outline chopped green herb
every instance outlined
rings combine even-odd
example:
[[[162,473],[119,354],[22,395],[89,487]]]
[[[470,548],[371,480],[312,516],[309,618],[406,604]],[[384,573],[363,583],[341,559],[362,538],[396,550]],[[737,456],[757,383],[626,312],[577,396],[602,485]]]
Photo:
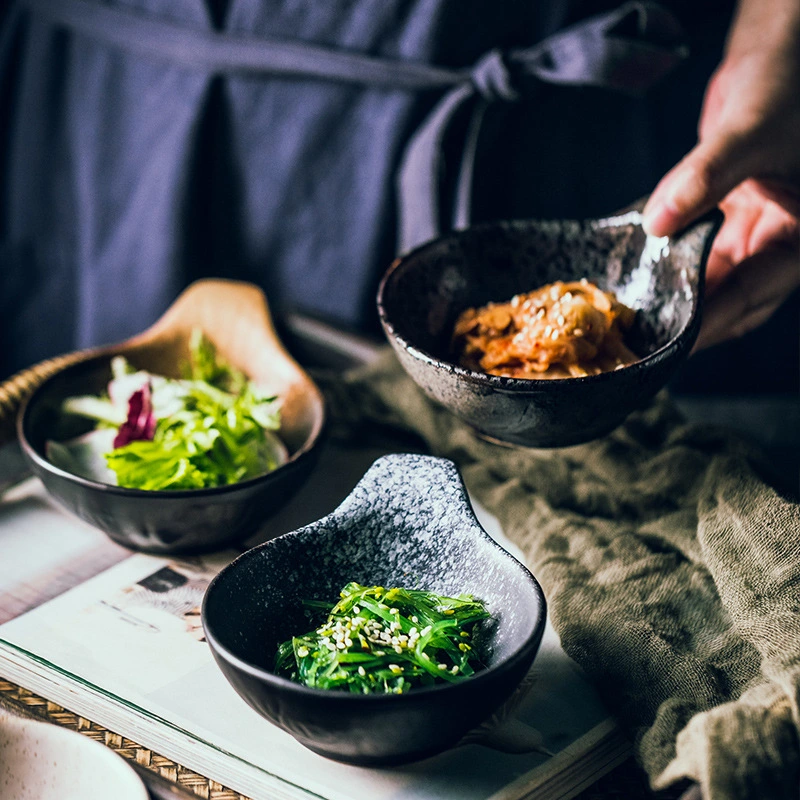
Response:
[[[449,597],[426,591],[397,588],[368,587],[352,582],[342,588],[340,601],[334,605],[310,601],[307,605],[328,611],[325,621],[307,634],[290,639],[279,646],[276,658],[276,673],[313,688],[346,690],[355,693],[388,693],[401,694],[413,689],[443,682],[455,682],[485,667],[482,662],[484,625],[478,624],[491,619],[482,602],[467,594]]]

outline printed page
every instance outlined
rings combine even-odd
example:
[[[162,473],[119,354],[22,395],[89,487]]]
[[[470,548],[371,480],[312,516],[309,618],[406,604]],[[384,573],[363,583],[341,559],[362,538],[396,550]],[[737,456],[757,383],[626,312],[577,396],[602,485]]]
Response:
[[[0,496],[0,623],[5,622],[57,596],[130,556],[130,551],[112,542],[104,533],[62,510],[47,494],[39,480],[31,478]]]

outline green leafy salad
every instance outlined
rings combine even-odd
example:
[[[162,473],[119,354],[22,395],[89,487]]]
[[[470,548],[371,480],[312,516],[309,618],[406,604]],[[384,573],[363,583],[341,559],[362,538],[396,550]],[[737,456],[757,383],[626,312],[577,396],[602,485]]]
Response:
[[[63,413],[79,415],[97,421],[93,431],[67,442],[47,442],[47,456],[57,466],[87,478],[126,487],[147,490],[180,490],[222,486],[246,480],[272,471],[287,460],[287,449],[275,433],[280,428],[280,402],[276,396],[266,395],[239,370],[219,358],[212,343],[199,331],[192,332],[190,358],[182,379],[174,379],[135,369],[122,355],[111,361],[112,376],[104,396],[75,396],[63,401]]]
[[[311,632],[292,638],[279,646],[276,661],[276,673],[313,688],[345,690],[354,693],[404,693],[415,688],[463,679],[485,667],[481,660],[488,621],[492,619],[482,602],[467,594],[448,597],[425,591],[398,588],[366,587],[352,581],[341,590],[339,603],[334,604],[309,601],[308,606],[328,611],[325,621]]]

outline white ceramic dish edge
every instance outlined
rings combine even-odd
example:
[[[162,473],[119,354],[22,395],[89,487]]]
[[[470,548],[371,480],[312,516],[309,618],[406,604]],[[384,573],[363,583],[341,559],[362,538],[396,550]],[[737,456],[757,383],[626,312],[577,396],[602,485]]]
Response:
[[[78,733],[46,722],[31,720],[14,715],[0,708],[0,796],[5,800],[86,800],[90,798],[113,798],[117,800],[149,800],[147,790],[132,768],[118,755],[100,743]]]

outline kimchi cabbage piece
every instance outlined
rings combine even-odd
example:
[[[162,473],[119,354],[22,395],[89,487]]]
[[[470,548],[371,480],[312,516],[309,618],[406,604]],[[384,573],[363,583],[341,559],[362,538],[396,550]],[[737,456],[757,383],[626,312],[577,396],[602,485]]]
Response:
[[[507,302],[494,302],[478,308],[468,308],[457,318],[452,338],[453,352],[459,364],[471,370],[505,377],[529,379],[552,379],[582,377],[620,368],[638,360],[638,356],[625,344],[624,335],[632,326],[636,312],[616,299],[613,293],[603,291],[585,278],[578,281],[552,283],[530,292],[516,295]]]

